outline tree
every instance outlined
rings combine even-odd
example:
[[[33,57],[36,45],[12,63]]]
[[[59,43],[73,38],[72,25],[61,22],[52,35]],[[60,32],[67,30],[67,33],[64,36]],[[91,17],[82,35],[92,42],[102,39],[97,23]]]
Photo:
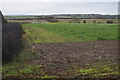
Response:
[[[110,20],[106,22],[112,24],[114,22]]]
[[[84,23],[86,23],[85,19],[83,22]]]
[[[0,22],[5,23],[7,23],[7,20],[5,20],[1,11],[0,12],[0,20],[3,20],[1,21]]]
[[[46,16],[45,19],[46,21],[51,22],[58,22],[58,19],[51,16]]]

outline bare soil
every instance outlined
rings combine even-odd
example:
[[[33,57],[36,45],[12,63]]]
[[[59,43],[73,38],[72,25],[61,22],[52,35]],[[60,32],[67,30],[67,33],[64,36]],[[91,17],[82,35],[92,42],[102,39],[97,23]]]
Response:
[[[117,64],[118,58],[119,57],[118,52],[118,41],[116,40],[106,40],[104,41],[94,41],[80,42],[76,42],[58,43],[35,43],[33,46],[33,48],[35,48],[37,52],[35,63],[38,64],[40,64],[44,66],[43,69],[46,74],[48,74],[58,76],[61,78],[70,78],[78,76],[73,72],[81,68],[87,67],[86,66],[86,64],[95,65],[108,65]]]

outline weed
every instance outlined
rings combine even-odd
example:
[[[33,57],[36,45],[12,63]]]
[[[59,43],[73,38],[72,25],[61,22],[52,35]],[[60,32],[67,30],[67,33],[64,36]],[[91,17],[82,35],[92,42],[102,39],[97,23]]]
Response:
[[[95,67],[95,66],[91,68],[89,67],[90,68],[85,68],[84,70],[84,68],[77,71],[76,73],[80,75],[84,75],[83,76],[85,75],[94,77],[98,77],[106,75],[120,75],[119,73],[112,68],[110,67],[112,66],[105,66],[107,65],[103,66]]]
[[[50,76],[44,75],[46,76],[40,77],[43,78],[57,78],[54,76]]]
[[[29,65],[23,64],[20,65],[20,63],[12,63],[14,64],[9,64],[9,66],[3,67],[3,78],[8,77],[19,77],[23,75],[37,74],[38,75],[44,75],[44,74],[41,70],[42,66],[40,65],[33,65],[35,66],[28,64]]]

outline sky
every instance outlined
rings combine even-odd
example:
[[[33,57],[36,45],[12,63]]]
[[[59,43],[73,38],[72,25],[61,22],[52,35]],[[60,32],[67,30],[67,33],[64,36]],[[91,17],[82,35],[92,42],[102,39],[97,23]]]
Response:
[[[108,0],[104,1],[106,0],[99,0],[97,1],[93,0],[89,0],[89,2],[86,1],[88,0],[84,0],[84,2],[79,0],[29,0],[29,2],[24,0],[25,1],[19,0],[0,0],[0,9],[4,15],[43,15],[60,14],[112,14],[110,15],[118,14],[118,0],[109,0],[109,3]]]
[[[0,0],[0,2],[119,2],[119,0]]]

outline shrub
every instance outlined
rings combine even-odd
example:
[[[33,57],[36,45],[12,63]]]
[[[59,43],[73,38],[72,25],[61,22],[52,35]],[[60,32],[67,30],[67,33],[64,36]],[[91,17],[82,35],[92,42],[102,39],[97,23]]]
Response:
[[[1,11],[0,12],[0,18],[3,18],[1,19],[2,21],[2,24],[7,23],[7,20],[5,20]],[[1,21],[0,21],[0,22],[1,22]]]
[[[112,24],[114,22],[109,20],[106,22]]]
[[[2,29],[2,58],[3,62],[10,62],[12,60],[13,56],[18,54],[19,52],[19,50],[20,52],[24,45],[22,38],[22,34],[24,33],[20,24],[16,23],[6,23],[8,24],[3,24]]]
[[[85,19],[83,22],[84,23],[86,23]]]
[[[46,15],[45,20],[49,22],[53,22],[54,24],[54,22],[58,22],[58,19],[53,17],[49,17],[47,16]]]

